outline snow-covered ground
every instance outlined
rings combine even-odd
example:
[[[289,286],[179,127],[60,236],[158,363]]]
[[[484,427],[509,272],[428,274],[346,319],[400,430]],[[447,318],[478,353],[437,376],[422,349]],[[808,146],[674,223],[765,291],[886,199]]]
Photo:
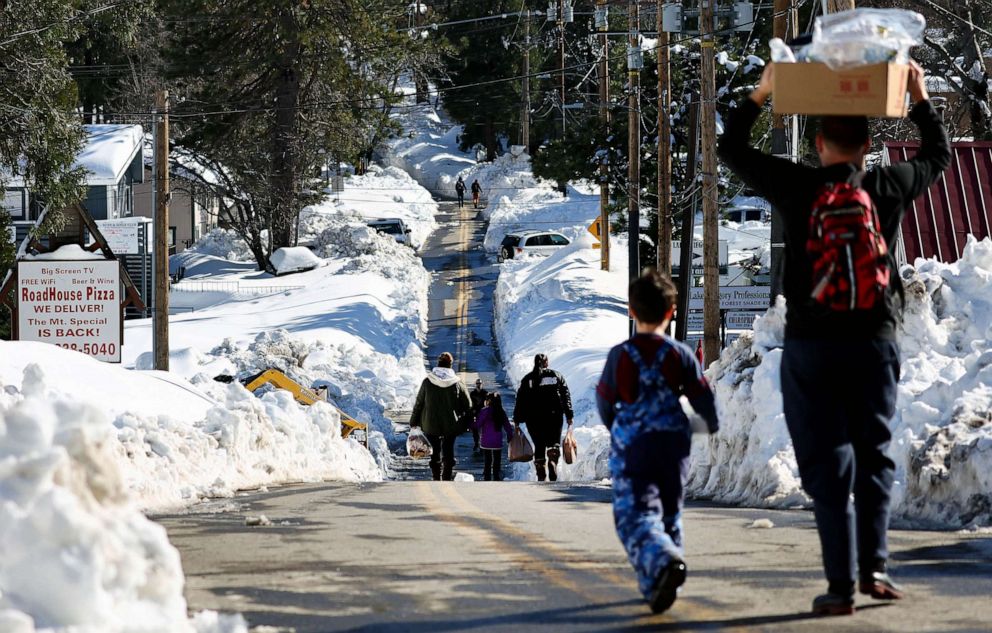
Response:
[[[564,375],[573,399],[575,434],[579,446],[577,462],[561,466],[560,475],[563,480],[597,480],[608,476],[605,466],[609,448],[609,435],[596,413],[595,390],[609,349],[625,339],[628,325],[626,302],[627,271],[625,242],[617,242],[611,272],[600,271],[598,251],[590,248],[591,235],[546,258],[534,257],[504,262],[496,293],[496,333],[509,378],[515,386],[532,368],[536,353],[547,353],[551,367]],[[512,472],[516,478],[534,478],[533,469],[529,464],[511,464]]]
[[[276,277],[256,271],[246,246],[230,231],[216,230],[172,261],[172,268],[185,267],[185,278],[171,292],[170,372],[151,371],[151,322],[146,320],[126,321],[122,365],[104,364],[80,354],[41,343],[0,342],[0,631],[18,633],[40,630],[79,633],[129,631],[244,632],[244,620],[208,612],[188,619],[179,558],[162,529],[142,516],[142,512],[175,510],[206,498],[233,497],[236,491],[290,482],[327,480],[378,481],[388,472],[393,426],[384,412],[411,407],[424,371],[423,353],[429,276],[413,250],[367,227],[366,218],[401,217],[420,241],[433,229],[435,205],[426,191],[396,169],[373,169],[367,176],[349,178],[343,199],[315,206],[301,215],[300,236],[314,252],[289,251],[283,266],[318,265],[310,271]],[[288,392],[267,388],[251,394],[235,379],[231,384],[214,380],[218,375],[242,379],[274,366],[305,386],[326,387],[332,404],[299,405]],[[334,405],[372,426],[369,451],[355,439],[342,440],[340,416]]]
[[[224,439],[199,431],[214,444],[191,442],[180,447],[172,444],[167,399],[183,410],[202,410],[201,398],[155,376],[141,376],[47,344],[0,342],[0,521],[0,629],[6,633],[31,633],[37,630],[82,633],[151,632],[245,632],[243,619],[204,612],[190,621],[183,595],[184,580],[178,552],[170,545],[163,529],[143,516],[132,487],[133,481],[166,474],[174,478],[200,454],[216,451]],[[113,416],[111,408],[126,407],[127,400],[140,400],[142,413]],[[138,465],[158,462],[162,466],[158,473],[145,471]]]

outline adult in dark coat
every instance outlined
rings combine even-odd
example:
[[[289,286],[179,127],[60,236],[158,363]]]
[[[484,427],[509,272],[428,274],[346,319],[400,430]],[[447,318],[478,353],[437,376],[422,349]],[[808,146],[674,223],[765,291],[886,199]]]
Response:
[[[828,590],[813,601],[813,612],[826,616],[854,613],[854,588],[877,599],[900,599],[903,592],[887,574],[887,534],[895,466],[887,451],[892,436],[888,426],[896,407],[900,359],[896,333],[902,305],[899,274],[893,259],[887,262],[890,282],[884,288],[884,300],[872,308],[840,311],[817,301],[813,262],[808,246],[813,205],[826,187],[845,182],[859,186],[871,198],[886,244],[894,244],[905,210],[938,179],[953,159],[946,132],[927,92],[924,72],[914,61],[909,72],[908,91],[915,104],[908,115],[920,130],[921,145],[913,159],[865,171],[872,138],[866,117],[823,117],[816,141],[821,167],[803,166],[766,154],[751,146],[752,130],[773,87],[774,64],[767,67],[757,89],[730,116],[718,150],[722,159],[748,187],[769,201],[779,214],[785,230],[784,294],[787,300],[787,318],[781,362],[782,401],[786,424],[792,439],[802,484],[813,500]]]
[[[482,409],[486,406],[486,400],[490,393],[482,387],[482,379],[476,379],[475,387],[470,393],[472,404],[472,410],[473,420],[477,418]],[[472,425],[472,429],[474,444],[474,450],[480,450],[480,433],[476,426]]]
[[[563,417],[569,426],[573,424],[573,412],[570,392],[564,378],[560,373],[549,368],[548,356],[539,353],[535,358],[535,369],[523,379],[517,394],[513,417],[516,424],[526,424],[535,448],[535,467],[538,480],[543,482],[547,477],[552,481],[557,481],[557,465],[561,452],[562,423]]]
[[[420,387],[410,421],[410,427],[420,427],[430,442],[433,450],[430,462],[433,480],[453,480],[453,468],[456,464],[454,452],[454,441],[465,429],[465,417],[471,410],[472,404],[469,392],[456,373],[452,370],[453,356],[446,352],[440,355],[437,365],[423,381]]]

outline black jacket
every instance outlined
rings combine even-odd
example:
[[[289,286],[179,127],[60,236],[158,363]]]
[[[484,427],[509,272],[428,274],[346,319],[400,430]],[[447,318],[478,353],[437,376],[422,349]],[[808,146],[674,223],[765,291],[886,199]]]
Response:
[[[784,292],[787,302],[786,338],[850,339],[895,339],[895,322],[902,303],[896,297],[901,287],[898,271],[892,270],[889,299],[882,308],[868,312],[837,312],[818,304],[810,298],[812,287],[812,263],[806,251],[808,227],[813,204],[819,192],[826,184],[846,181],[858,168],[853,163],[813,168],[768,155],[750,146],[751,130],[761,111],[757,104],[748,97],[731,115],[719,144],[719,156],[750,188],[770,202],[782,219],[785,229],[785,253]],[[917,104],[910,113],[910,119],[919,127],[922,143],[918,154],[911,160],[891,166],[870,170],[861,184],[875,203],[886,242],[893,246],[906,207],[937,180],[950,163],[951,154],[945,130],[929,100]]]
[[[487,390],[479,388],[473,388],[470,393],[472,404],[472,408],[473,414],[477,416],[478,414],[485,405],[485,400],[489,394]]]
[[[542,425],[547,424],[560,426],[563,416],[569,420],[573,419],[573,412],[570,392],[564,378],[559,372],[549,369],[533,370],[522,381],[516,397],[513,417],[515,422],[525,424],[531,429],[534,423]]]

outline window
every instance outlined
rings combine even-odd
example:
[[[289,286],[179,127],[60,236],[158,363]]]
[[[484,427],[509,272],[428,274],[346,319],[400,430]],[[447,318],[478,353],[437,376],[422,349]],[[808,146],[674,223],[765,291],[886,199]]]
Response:
[[[19,189],[7,190],[4,193],[2,208],[8,212],[13,219],[25,218],[25,212],[26,208],[24,191]]]
[[[550,235],[552,245],[557,246],[566,246],[570,243],[568,239],[563,236],[559,235]]]
[[[504,237],[502,242],[502,246],[510,247],[512,248],[517,246],[520,242],[520,237],[513,235],[508,235]]]
[[[543,245],[542,244],[541,238],[544,236],[535,236],[527,239],[526,246],[531,247],[535,247]]]

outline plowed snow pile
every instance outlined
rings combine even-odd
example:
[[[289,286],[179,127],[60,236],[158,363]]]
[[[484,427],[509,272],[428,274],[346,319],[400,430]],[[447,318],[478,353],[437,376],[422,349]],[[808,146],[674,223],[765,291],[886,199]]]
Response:
[[[57,632],[74,633],[172,632],[179,633],[245,633],[244,619],[203,612],[190,621],[183,595],[184,580],[178,553],[169,543],[164,529],[144,517],[128,492],[132,451],[154,451],[153,444],[130,443],[121,439],[122,431],[98,407],[52,393],[39,365],[30,365],[16,385],[5,380],[0,395],[0,631],[7,633]],[[0,354],[10,354],[12,343],[3,343]]]
[[[949,265],[923,259],[902,271],[908,303],[900,336],[902,367],[896,416],[892,422],[893,442],[890,452],[897,465],[893,512],[904,521],[948,527],[992,526],[992,292],[992,240],[970,241],[960,261]],[[801,490],[794,457],[782,414],[779,372],[784,325],[784,304],[779,305],[756,323],[754,334],[740,338],[708,372],[717,391],[722,429],[717,437],[696,444],[689,488],[693,495],[733,503],[778,506],[787,506],[808,501]]]

